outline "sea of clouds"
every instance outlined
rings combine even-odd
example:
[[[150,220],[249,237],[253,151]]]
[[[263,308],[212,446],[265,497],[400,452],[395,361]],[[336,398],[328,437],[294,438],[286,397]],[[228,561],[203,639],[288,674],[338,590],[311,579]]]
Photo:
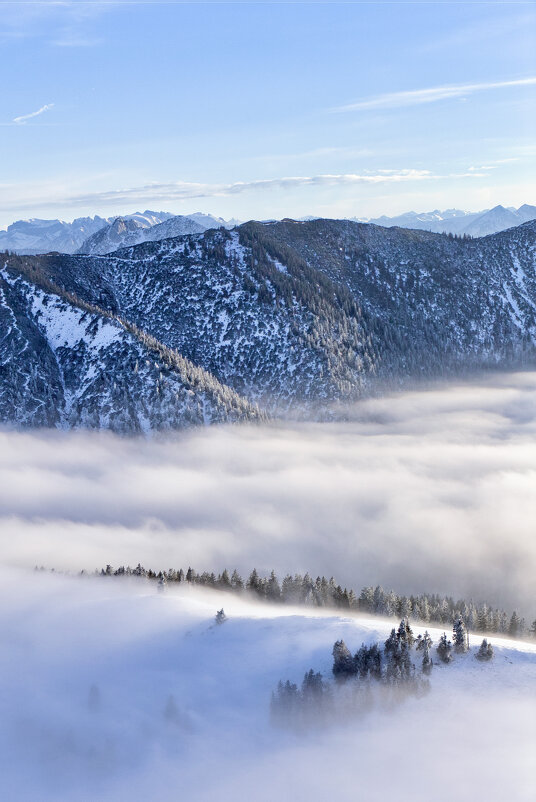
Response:
[[[392,797],[403,802],[470,802],[482,798],[490,802],[532,802],[534,786],[536,646],[494,638],[495,656],[491,664],[475,661],[474,652],[456,657],[451,665],[434,666],[429,694],[391,705],[381,692],[372,708],[355,713],[338,704],[336,717],[325,719],[312,708],[307,728],[296,732],[271,726],[270,695],[280,678],[298,683],[309,668],[322,672],[334,692],[352,701],[352,687],[334,688],[331,674],[333,641],[342,637],[354,652],[362,642],[384,642],[392,620],[341,618],[330,612],[256,604],[233,595],[180,585],[161,592],[148,580],[69,576],[0,567],[0,768],[2,798],[14,802],[114,802],[185,798],[194,802],[232,802],[236,800],[316,802],[334,797],[342,802],[381,802]],[[223,626],[214,626],[214,612],[224,605],[228,618]],[[441,631],[429,629],[436,644]]]
[[[435,592],[487,601],[531,616],[535,611],[536,539],[533,534],[536,517],[536,372],[493,374],[473,381],[363,401],[347,411],[347,422],[216,427],[145,439],[120,437],[109,433],[31,431],[0,431],[0,562],[6,565],[76,570],[141,563],[157,569],[192,566],[199,571],[237,568],[245,574],[251,570],[323,574],[359,591],[363,585],[379,584],[403,593]]]

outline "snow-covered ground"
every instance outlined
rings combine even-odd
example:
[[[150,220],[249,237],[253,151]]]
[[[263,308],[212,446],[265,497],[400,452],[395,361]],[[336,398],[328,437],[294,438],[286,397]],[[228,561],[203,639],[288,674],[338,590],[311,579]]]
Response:
[[[536,721],[536,644],[492,638],[496,656],[490,664],[475,661],[476,637],[469,655],[456,657],[450,666],[434,666],[431,693],[388,710],[379,707],[354,720],[298,735],[272,728],[269,718],[269,697],[279,678],[299,682],[310,667],[330,677],[332,642],[342,637],[353,652],[365,641],[385,640],[394,621],[261,605],[227,594],[180,586],[158,592],[154,583],[136,579],[79,577],[1,568],[0,573],[0,771],[3,800],[17,801],[185,799],[210,802],[248,798],[254,800],[409,800],[420,802],[481,799],[496,802],[533,802],[535,789]],[[213,625],[215,611],[223,606],[229,618],[221,627]],[[436,644],[441,632],[429,629]]]

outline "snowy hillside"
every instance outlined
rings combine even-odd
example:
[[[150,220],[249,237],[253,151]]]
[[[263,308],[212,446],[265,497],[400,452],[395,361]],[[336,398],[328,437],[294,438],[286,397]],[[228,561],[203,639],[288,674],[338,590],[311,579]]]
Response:
[[[352,650],[387,638],[393,622],[372,618],[347,617],[255,604],[220,593],[190,589],[157,591],[144,581],[70,577],[1,569],[0,613],[2,685],[0,731],[0,767],[4,797],[11,802],[152,799],[169,796],[171,787],[193,802],[228,802],[245,796],[263,802],[276,799],[319,800],[335,795],[344,802],[358,798],[373,802],[389,798],[395,782],[397,800],[419,802],[484,799],[490,802],[529,802],[533,797],[533,774],[529,770],[536,747],[535,729],[536,644],[493,639],[494,659],[487,664],[474,660],[475,648],[446,665],[434,666],[429,694],[392,705],[382,703],[352,714],[349,696],[346,720],[325,721],[296,734],[273,727],[269,715],[270,694],[281,678],[299,683],[311,667],[331,683],[332,647],[342,637]],[[229,619],[221,626],[214,625],[215,612],[223,606]],[[441,631],[429,630],[436,644]]]
[[[0,340],[3,380],[0,385],[0,420],[22,426],[79,426],[127,431],[148,431],[224,421],[258,419],[258,413],[251,405],[206,373],[136,329],[106,315],[100,309],[77,303],[75,299],[50,290],[36,289],[33,284],[3,268],[0,272],[0,320],[3,324]]]
[[[6,257],[7,268],[40,291],[67,292],[89,306],[120,318],[178,353],[245,398],[271,413],[313,416],[331,414],[333,405],[350,403],[379,386],[397,387],[403,382],[454,375],[484,367],[508,367],[532,364],[536,354],[536,222],[531,222],[488,237],[461,241],[443,235],[340,221],[320,220],[308,222],[248,223],[230,231],[222,228],[119,249],[106,256],[72,256],[56,254],[30,257]],[[125,366],[120,361],[107,363],[111,383],[122,384]],[[6,398],[15,391],[24,396],[22,379],[4,390]],[[11,328],[0,345],[10,354],[14,332]],[[6,406],[2,420],[11,421],[19,412]],[[46,362],[39,370],[45,378],[53,363]],[[47,351],[34,353],[34,359],[45,361]],[[132,389],[131,404],[140,405]],[[173,226],[174,217],[160,225]]]
[[[210,372],[242,394],[274,410],[288,408],[295,403],[322,404],[359,397],[374,380],[444,374],[484,365],[522,363],[533,355],[536,336],[535,223],[530,223],[485,239],[460,242],[441,235],[339,221],[321,220],[310,222],[248,223],[230,232],[223,229],[119,250],[104,258],[50,256],[39,258],[40,271],[82,298],[117,313]]]

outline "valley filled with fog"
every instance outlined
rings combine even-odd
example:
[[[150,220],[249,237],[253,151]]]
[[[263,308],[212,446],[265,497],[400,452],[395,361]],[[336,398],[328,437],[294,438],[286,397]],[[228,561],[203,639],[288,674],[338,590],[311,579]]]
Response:
[[[443,666],[435,651],[442,629],[429,622],[434,666],[428,693],[401,699],[387,688],[372,708],[355,709],[352,684],[342,689],[332,680],[332,643],[342,638],[353,653],[363,644],[383,644],[396,621],[349,611],[260,603],[242,595],[182,584],[161,588],[144,578],[78,576],[107,564],[216,571],[307,572],[329,576],[353,589],[379,584],[401,593],[448,593],[515,609],[533,621],[536,547],[534,542],[536,455],[536,373],[489,374],[472,381],[363,401],[346,410],[344,423],[242,425],[213,427],[149,439],[79,431],[1,431],[0,436],[0,608],[2,695],[0,769],[7,798],[17,800],[145,799],[175,792],[196,801],[233,800],[244,793],[256,800],[322,798],[336,792],[338,799],[384,800],[397,787],[397,799],[440,802],[483,795],[490,802],[530,802],[533,787],[536,645],[491,634],[495,657],[488,663],[475,660],[482,634],[470,633],[471,649]],[[307,727],[282,729],[270,718],[270,696],[281,679],[299,685],[309,668],[321,673],[343,716],[310,715]],[[223,607],[228,619],[219,627],[214,614]],[[419,652],[411,654],[420,673]],[[36,564],[56,572],[32,570]],[[415,635],[425,627],[414,621]]]
[[[363,585],[381,585],[401,593],[437,592],[520,609],[525,616],[533,615],[533,580],[536,569],[536,544],[534,540],[536,456],[533,444],[536,431],[536,373],[490,374],[474,381],[364,401],[347,410],[346,423],[208,427],[151,439],[120,437],[106,433],[33,431],[0,433],[0,482],[1,558],[4,565],[53,568],[74,571],[139,563],[157,570],[193,566],[197,571],[252,570],[332,576],[358,592]]]

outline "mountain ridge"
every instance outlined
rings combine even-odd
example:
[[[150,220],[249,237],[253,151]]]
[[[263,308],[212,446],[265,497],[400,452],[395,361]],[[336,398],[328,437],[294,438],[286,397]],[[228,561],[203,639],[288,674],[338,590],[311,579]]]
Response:
[[[92,312],[116,318],[205,371],[206,375],[270,414],[317,415],[335,405],[352,402],[383,384],[395,387],[423,377],[433,378],[481,368],[529,364],[536,354],[536,221],[480,239],[462,240],[429,232],[330,220],[286,221],[271,223],[248,222],[230,231],[223,228],[130,246],[103,256],[49,254],[31,257],[6,257],[6,267],[28,280],[35,291],[53,288],[70,303],[86,304]],[[121,367],[105,358],[106,368],[128,386]]]

